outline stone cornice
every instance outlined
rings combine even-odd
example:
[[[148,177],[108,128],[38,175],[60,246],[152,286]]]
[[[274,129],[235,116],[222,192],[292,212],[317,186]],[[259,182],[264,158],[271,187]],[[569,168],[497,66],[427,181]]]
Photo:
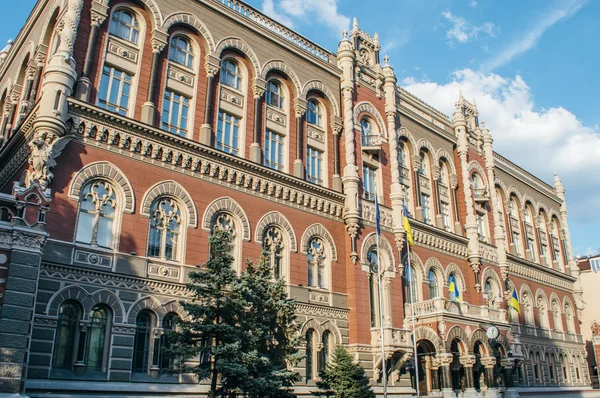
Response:
[[[341,221],[345,196],[339,193],[307,182],[287,174],[281,173],[241,158],[224,153],[191,140],[170,134],[163,131],[97,108],[73,99],[69,99],[70,116],[73,120],[68,126],[82,142],[116,153],[125,154],[130,158],[157,165],[161,165],[188,175],[206,180],[238,190],[337,220]],[[95,129],[100,132],[95,135]]]
[[[326,306],[315,305],[311,304],[297,303],[296,308],[296,314],[302,315],[315,316],[320,316],[330,318],[348,320],[350,309],[345,309]]]
[[[509,266],[509,273],[516,276],[535,282],[544,284],[556,288],[570,292],[573,292],[573,285],[576,280],[576,278],[561,272],[540,265],[509,254],[507,254]]]
[[[410,224],[413,231],[414,240],[416,245],[428,248],[433,250],[465,259],[466,259],[468,253],[467,251],[468,239],[441,229],[413,219],[410,219]]]

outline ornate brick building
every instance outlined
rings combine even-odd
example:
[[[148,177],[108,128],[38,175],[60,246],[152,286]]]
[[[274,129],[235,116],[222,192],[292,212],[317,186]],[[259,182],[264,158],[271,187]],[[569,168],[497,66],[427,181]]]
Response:
[[[169,362],[161,355],[162,336],[183,313],[178,302],[188,297],[185,287],[188,272],[207,260],[207,239],[214,227],[232,231],[237,270],[242,270],[244,258],[256,259],[264,246],[269,250],[276,278],[284,278],[297,301],[305,358],[296,368],[304,377],[297,394],[308,396],[334,345],[347,346],[381,392],[381,339],[384,344],[392,394],[413,393],[418,371],[421,392],[449,397],[464,386],[467,396],[515,396],[552,389],[567,392],[585,390],[590,383],[578,321],[583,304],[567,223],[564,188],[557,176],[552,187],[493,151],[492,134],[480,120],[477,107],[457,94],[456,112],[449,118],[397,86],[393,69],[380,54],[379,38],[361,30],[355,20],[352,30],[344,33],[336,53],[329,52],[242,2],[226,0],[39,0],[16,40],[0,53],[0,102],[2,108],[0,168],[0,391],[35,396],[79,396],[83,390],[110,396],[131,395],[199,394],[207,388],[184,375],[168,376],[163,371]],[[415,244],[407,257],[402,223],[402,203],[409,209]],[[381,205],[382,234],[380,256],[375,255],[375,197]],[[383,314],[379,313],[376,262],[381,260]],[[520,300],[521,313],[506,306],[515,289]],[[418,361],[413,360],[411,326],[418,342]],[[501,332],[491,341],[485,334],[492,325]],[[450,279],[456,280],[459,297],[447,290]]]

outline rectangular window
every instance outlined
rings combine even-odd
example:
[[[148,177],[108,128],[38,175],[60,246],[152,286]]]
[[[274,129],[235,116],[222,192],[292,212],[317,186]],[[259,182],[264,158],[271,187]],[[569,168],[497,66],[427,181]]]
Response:
[[[266,166],[276,170],[283,170],[283,153],[284,137],[271,131],[267,130],[265,136],[265,157],[264,161]]]
[[[535,251],[535,245],[534,240],[533,238],[529,238],[527,239],[528,249],[529,249],[531,253],[531,258],[533,262],[537,261],[537,254]]]
[[[512,242],[515,248],[515,251],[517,255],[521,255],[522,254],[521,245],[520,236],[517,232],[513,232],[512,237]]]
[[[372,168],[367,166],[363,166],[363,180],[364,198],[367,200],[374,201],[376,193],[375,188],[375,178],[376,170]]]
[[[430,210],[430,199],[429,195],[421,194],[421,202],[422,212],[423,222],[430,224],[431,223]]]
[[[127,114],[131,88],[132,80],[132,76],[120,70],[104,65],[98,96],[98,106],[113,112],[123,115]]]
[[[590,267],[593,272],[599,272],[600,270],[600,258],[590,259]]]
[[[441,211],[444,229],[448,231],[450,231],[451,230],[450,225],[450,215],[449,204],[447,203],[441,202]]]
[[[216,138],[216,149],[232,154],[237,156],[239,151],[239,139],[240,119],[234,116],[221,111],[220,110]]]
[[[478,231],[479,239],[485,241],[486,241],[487,237],[487,233],[486,232],[484,214],[480,213],[476,213],[477,224],[478,226]]]
[[[323,152],[322,152],[311,147],[307,147],[307,164],[306,168],[308,181],[319,185],[323,185],[322,172],[322,162]]]
[[[161,124],[162,129],[171,133],[182,136],[186,136],[188,129],[187,125],[189,112],[190,99],[184,96],[168,90],[166,90],[164,95],[163,104]]]

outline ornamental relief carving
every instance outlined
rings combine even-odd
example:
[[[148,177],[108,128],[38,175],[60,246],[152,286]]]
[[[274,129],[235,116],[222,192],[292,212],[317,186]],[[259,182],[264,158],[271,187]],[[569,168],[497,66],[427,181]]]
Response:
[[[316,129],[309,126],[307,130],[307,135],[308,137],[313,139],[318,142],[324,143],[325,141],[325,133],[322,131]]]
[[[169,65],[168,74],[169,78],[173,79],[184,84],[189,86],[193,86],[194,84],[194,77],[188,73],[185,72],[177,68],[172,65]]]
[[[111,39],[108,46],[108,52],[132,62],[137,64],[139,54],[138,54],[137,50],[132,49],[114,41]]]
[[[243,107],[243,98],[238,94],[224,87],[221,87],[221,90],[220,99],[228,103],[230,103],[238,107]]]
[[[359,213],[362,219],[367,222],[375,226],[376,220],[376,216],[375,205],[371,203],[365,201],[361,201],[359,205]],[[380,224],[381,226],[390,230],[393,228],[393,219],[391,210],[380,206]]]
[[[271,107],[267,106],[266,111],[266,116],[267,120],[273,121],[273,122],[285,127],[286,126],[287,116],[282,112],[276,110]]]

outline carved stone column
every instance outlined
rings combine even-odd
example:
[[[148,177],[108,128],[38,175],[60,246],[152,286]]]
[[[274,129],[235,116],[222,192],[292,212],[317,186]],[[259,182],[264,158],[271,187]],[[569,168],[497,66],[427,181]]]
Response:
[[[475,355],[461,355],[459,359],[460,363],[463,367],[466,381],[466,389],[464,395],[466,397],[479,397],[479,395],[475,389],[474,384],[474,380],[473,367],[476,361]]]
[[[342,182],[340,172],[340,157],[339,153],[340,137],[343,127],[340,117],[334,115],[332,118],[331,127],[333,135],[333,157],[334,155],[333,164],[334,166],[332,180],[332,187],[335,191],[342,192]]]
[[[435,223],[438,228],[445,229],[441,207],[441,202],[439,184],[440,173],[441,173],[439,165],[432,165],[433,192],[435,196]]]
[[[341,88],[343,97],[343,104],[345,147],[345,155],[346,159],[342,180],[345,196],[346,194],[344,220],[348,233],[351,239],[351,251],[350,256],[353,264],[357,264],[358,256],[356,245],[356,238],[359,228],[359,178],[356,161],[353,115],[354,72],[355,52],[352,44],[348,38],[348,34],[344,30],[343,38],[338,48],[338,65],[342,70]]]
[[[305,171],[305,167],[303,158],[305,142],[304,139],[304,117],[306,110],[306,101],[296,97],[294,106],[296,121],[296,135],[297,139],[296,152],[296,158],[293,164],[293,175],[299,178],[304,179]]]
[[[508,277],[508,265],[506,251],[507,253],[504,225],[504,221],[501,216],[500,205],[494,183],[495,179],[494,165],[492,144],[493,140],[491,134],[482,121],[482,127],[483,145],[489,188],[489,193],[491,200],[494,225],[494,237],[495,245],[497,249],[498,263],[501,275],[503,281],[506,281]]]
[[[262,151],[260,145],[263,121],[262,110],[262,98],[265,92],[265,85],[260,85],[255,83],[252,87],[254,102],[254,120],[253,141],[250,146],[250,160],[261,165],[262,159]]]
[[[412,163],[413,177],[415,189],[415,194],[416,198],[415,203],[415,215],[414,215],[416,219],[423,222],[422,206],[421,199],[421,193],[420,180],[419,169],[421,166],[421,157],[417,154],[412,155]]]
[[[34,80],[32,85],[31,90],[28,96],[28,100],[35,104],[36,98],[37,100],[38,89],[41,78],[43,71],[47,55],[45,51],[38,50],[35,57],[36,64],[36,70]]]
[[[461,225],[459,215],[459,210],[456,192],[458,187],[458,176],[455,174],[451,174],[449,177],[450,186],[452,194],[453,207],[454,219],[454,232],[458,235],[463,236],[464,232]]]
[[[463,103],[463,99],[461,95],[456,105],[456,109],[453,120],[453,125],[458,141],[457,151],[460,159],[460,164],[462,175],[462,181],[465,199],[466,215],[467,213],[465,228],[466,236],[469,240],[468,247],[468,259],[472,270],[475,275],[475,287],[477,292],[481,292],[481,286],[479,278],[480,268],[481,264],[480,259],[478,228],[475,212],[471,182],[468,170],[468,152],[467,129],[465,117],[462,111]]]
[[[439,353],[436,358],[439,364],[439,368],[441,372],[442,378],[442,393],[445,398],[450,397],[454,397],[455,395],[452,389],[452,379],[450,365],[453,360],[453,355],[450,353]]]
[[[219,59],[208,54],[206,58],[205,68],[207,75],[207,85],[206,102],[204,118],[204,122],[200,130],[199,142],[207,146],[211,146],[212,136],[212,131],[214,111],[215,93],[216,86],[215,81],[215,77],[219,70]]]
[[[12,120],[14,119],[14,115],[16,108],[16,104],[12,102],[10,96],[4,104],[1,134],[3,141],[9,138],[12,127]]]
[[[107,18],[109,9],[108,5],[103,4],[98,1],[93,1],[91,6],[90,17],[91,22],[88,43],[82,73],[77,82],[76,87],[75,97],[89,103],[91,90],[91,84],[89,77],[94,59],[94,56],[97,55],[96,46],[98,31],[100,27]]]
[[[22,93],[20,106],[19,111],[19,123],[16,123],[19,125],[29,112],[31,110],[32,104],[30,100],[30,96],[34,81],[35,81],[37,69],[37,62],[33,58],[29,64],[26,70],[25,83]]]
[[[435,392],[440,391],[439,375],[440,367],[440,361],[432,357],[431,360],[430,365],[432,384],[432,391]]]
[[[156,106],[157,101],[156,94],[158,86],[157,81],[157,77],[160,64],[160,57],[162,52],[168,44],[168,36],[166,32],[155,29],[152,33],[151,43],[152,47],[152,61],[150,73],[150,80],[147,99],[142,108],[142,113],[141,118],[144,123],[154,126],[155,122]]]

